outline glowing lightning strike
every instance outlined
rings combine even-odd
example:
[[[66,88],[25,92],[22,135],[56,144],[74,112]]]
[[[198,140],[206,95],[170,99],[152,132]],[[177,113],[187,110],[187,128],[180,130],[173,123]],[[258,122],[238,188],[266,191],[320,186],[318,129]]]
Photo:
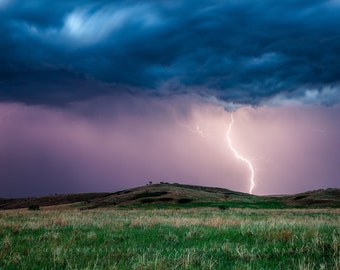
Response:
[[[242,161],[247,164],[249,169],[251,173],[250,180],[250,187],[249,192],[251,195],[254,187],[255,187],[255,183],[254,180],[255,174],[254,169],[250,161],[244,157],[239,154],[233,146],[231,140],[230,135],[233,123],[234,123],[234,119],[232,113],[231,116],[231,122],[229,125],[226,138],[228,143],[229,148],[231,149],[234,154],[236,158]]]

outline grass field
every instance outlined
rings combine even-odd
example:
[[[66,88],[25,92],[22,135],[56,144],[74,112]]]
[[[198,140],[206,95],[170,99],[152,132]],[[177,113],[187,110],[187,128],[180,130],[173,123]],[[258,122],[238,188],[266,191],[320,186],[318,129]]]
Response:
[[[217,208],[163,209],[148,210],[144,209],[97,209],[81,211],[76,209],[45,209],[39,211],[17,210],[0,211],[0,269],[328,269],[340,269],[340,209],[234,209],[221,210]]]

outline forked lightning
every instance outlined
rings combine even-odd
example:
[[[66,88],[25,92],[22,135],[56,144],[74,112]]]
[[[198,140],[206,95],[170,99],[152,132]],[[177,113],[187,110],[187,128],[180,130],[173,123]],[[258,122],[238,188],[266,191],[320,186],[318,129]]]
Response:
[[[235,157],[240,160],[247,164],[251,174],[250,177],[250,184],[249,193],[252,194],[252,192],[255,186],[254,177],[255,179],[255,172],[253,167],[250,161],[244,157],[240,155],[234,147],[233,147],[230,135],[234,121],[233,115],[231,113],[231,121],[228,128],[227,135],[226,137],[229,148],[231,149],[234,154]]]

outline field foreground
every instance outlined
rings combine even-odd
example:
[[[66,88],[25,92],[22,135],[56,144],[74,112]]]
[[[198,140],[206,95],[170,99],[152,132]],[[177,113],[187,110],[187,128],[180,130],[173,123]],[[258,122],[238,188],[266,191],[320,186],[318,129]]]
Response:
[[[144,209],[97,209],[81,211],[77,209],[45,209],[39,211],[17,210],[0,211],[0,269],[340,269],[340,209],[240,209],[236,208],[221,210],[215,208],[169,209],[148,210]]]

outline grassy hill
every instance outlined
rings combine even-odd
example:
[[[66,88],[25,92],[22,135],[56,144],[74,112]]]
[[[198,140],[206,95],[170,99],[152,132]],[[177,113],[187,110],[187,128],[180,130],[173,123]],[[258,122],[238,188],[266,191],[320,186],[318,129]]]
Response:
[[[71,194],[32,198],[0,200],[0,209],[21,208],[25,209],[0,211],[0,269],[340,269],[340,218],[339,189],[320,190],[285,196],[256,196],[219,188],[164,183],[135,188],[112,193]],[[27,211],[27,206],[39,205],[44,211]]]
[[[340,207],[340,189],[331,189],[311,191],[294,195],[276,196],[257,196],[221,188],[178,184],[161,183],[157,184],[144,186],[112,193],[90,193],[78,194],[56,195],[34,198],[4,199],[0,199],[0,209],[5,209],[26,208],[31,205],[48,206],[56,206],[65,205],[82,209],[87,209],[108,207],[129,208],[181,208],[204,207],[218,207],[222,209],[231,207],[240,208],[301,208]]]

